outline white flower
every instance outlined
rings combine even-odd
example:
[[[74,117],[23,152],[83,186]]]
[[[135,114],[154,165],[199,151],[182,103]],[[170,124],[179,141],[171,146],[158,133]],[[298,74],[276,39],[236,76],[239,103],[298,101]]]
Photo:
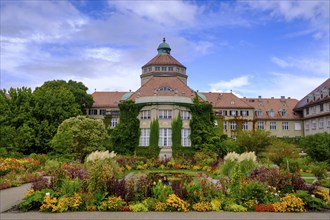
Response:
[[[46,196],[49,196],[51,194],[48,192],[47,191]]]

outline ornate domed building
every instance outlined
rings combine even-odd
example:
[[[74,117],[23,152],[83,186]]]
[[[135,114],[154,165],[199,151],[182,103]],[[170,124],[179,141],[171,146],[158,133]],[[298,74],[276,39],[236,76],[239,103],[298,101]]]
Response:
[[[196,92],[187,85],[187,68],[171,55],[171,48],[164,38],[157,48],[157,55],[144,65],[142,67],[141,82],[141,86],[137,91],[121,92],[94,92],[92,95],[94,99],[94,106],[86,112],[90,117],[99,118],[103,118],[108,115],[112,117],[109,123],[109,128],[114,128],[119,122],[119,111],[118,104],[126,100],[132,100],[137,104],[143,106],[140,110],[138,117],[140,124],[140,146],[150,146],[150,126],[153,121],[158,120],[159,126],[159,133],[158,144],[162,149],[160,157],[166,155],[171,156],[172,138],[172,121],[180,116],[182,120],[181,139],[181,145],[185,147],[191,146],[190,135],[191,134],[190,123],[191,117],[190,106],[194,105],[193,100],[195,97],[200,100],[212,104],[213,111],[216,118],[215,124],[219,127],[219,135],[226,134],[230,137],[235,138],[239,130],[246,130],[261,129],[269,131],[275,136],[280,137],[288,137],[293,138],[303,136],[302,115],[298,112],[292,111],[299,101],[295,99],[282,97],[278,98],[239,98],[232,93]]]

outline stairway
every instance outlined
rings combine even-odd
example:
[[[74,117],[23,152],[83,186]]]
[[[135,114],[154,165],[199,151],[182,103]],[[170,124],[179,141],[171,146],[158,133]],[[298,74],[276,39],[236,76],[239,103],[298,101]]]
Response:
[[[164,147],[162,148],[161,149],[159,155],[159,159],[162,160],[168,160],[172,158],[172,148],[170,147]]]

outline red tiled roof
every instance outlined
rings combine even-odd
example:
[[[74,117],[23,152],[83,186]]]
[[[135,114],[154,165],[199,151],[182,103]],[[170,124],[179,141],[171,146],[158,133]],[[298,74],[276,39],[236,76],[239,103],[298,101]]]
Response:
[[[132,95],[129,99],[135,100],[135,99],[139,97],[152,96],[178,96],[191,97],[191,98],[195,97],[195,95],[194,91],[178,78],[174,77],[170,76],[172,77],[153,77],[148,81],[144,84],[135,92]],[[169,91],[161,91],[161,88],[167,88],[172,89]]]
[[[173,65],[180,66],[185,68],[187,68],[183,65],[173,57],[169,54],[158,54],[146,64],[142,67],[142,68],[153,65]]]
[[[202,93],[213,106],[213,108],[253,108],[245,102],[240,99],[232,93],[220,93],[208,92],[204,92],[206,93]]]
[[[244,101],[255,108],[255,110],[261,110],[262,112],[262,116],[255,117],[258,119],[269,119],[267,120],[274,119],[280,120],[287,119],[298,119],[301,117],[297,114],[295,114],[293,110],[298,101],[297,99],[287,98],[243,98]],[[281,116],[280,113],[281,110],[285,110],[287,115],[285,116]],[[273,117],[268,114],[269,110],[274,110],[274,115]]]
[[[311,104],[315,104],[319,102],[320,101],[328,100],[330,99],[329,95],[326,96],[322,99],[324,100],[316,100],[311,103],[307,103],[308,96],[316,92],[321,91],[324,89],[329,89],[330,87],[330,78],[328,78],[328,79],[312,91],[309,93],[302,99],[298,102],[294,109],[297,110],[301,109]]]
[[[118,105],[123,95],[127,93],[128,92],[95,92],[92,94],[94,102],[93,107],[118,107]]]

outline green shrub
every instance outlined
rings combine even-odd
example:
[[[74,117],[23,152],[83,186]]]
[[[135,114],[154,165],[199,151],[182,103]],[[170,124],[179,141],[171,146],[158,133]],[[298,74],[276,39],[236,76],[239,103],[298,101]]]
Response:
[[[79,179],[77,178],[73,180],[67,179],[63,180],[61,184],[61,191],[62,195],[66,195],[70,196],[74,194],[75,193],[77,193],[82,190],[83,182]]]
[[[158,146],[154,146],[144,147],[138,146],[140,147],[136,147],[135,152],[136,156],[139,156],[147,158],[152,158],[157,159],[159,157],[160,149]]]
[[[165,185],[159,180],[156,184],[156,182],[153,183],[154,185],[151,190],[152,192],[153,197],[162,202],[165,202],[167,198],[169,195],[174,193],[171,187],[172,186]]]
[[[312,163],[310,167],[311,167],[312,172],[318,180],[326,179],[327,177],[327,172],[328,166],[327,162],[315,162],[313,163]]]
[[[54,191],[50,189],[43,189],[40,191],[34,191],[36,192],[31,191],[30,194],[28,191],[28,195],[23,199],[23,202],[18,205],[19,209],[23,211],[27,211],[37,209],[42,205],[46,193],[51,193],[49,194],[54,195]]]
[[[226,205],[224,208],[225,211],[234,212],[246,212],[247,210],[248,209],[244,207],[244,206],[233,203]]]
[[[307,193],[309,192],[301,190],[296,190],[298,191],[293,195],[302,199],[304,203],[304,207],[309,210],[321,210],[324,208],[328,207],[328,205],[321,199],[314,196],[314,197]]]
[[[56,160],[54,160],[50,159],[46,161],[44,166],[44,170],[47,174],[51,174],[55,172],[54,171],[58,170],[61,166],[61,163]]]
[[[113,168],[108,160],[98,160],[94,162],[87,165],[88,176],[87,183],[88,190],[95,193],[98,192],[106,192],[107,190],[107,183],[111,180],[114,175],[114,171]]]
[[[147,212],[149,211],[147,207],[144,203],[135,203],[137,204],[133,204],[129,206],[132,212]]]

